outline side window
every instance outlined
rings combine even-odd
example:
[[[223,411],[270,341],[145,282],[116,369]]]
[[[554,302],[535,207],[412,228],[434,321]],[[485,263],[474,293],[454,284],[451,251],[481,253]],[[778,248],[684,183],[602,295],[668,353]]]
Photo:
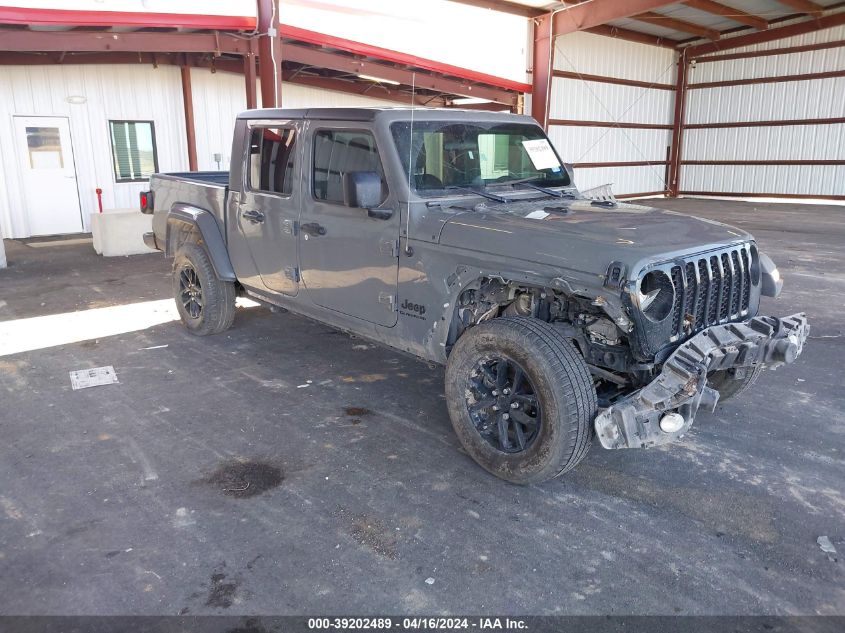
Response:
[[[256,191],[290,195],[293,189],[295,150],[295,130],[291,128],[267,127],[253,128],[250,137],[249,160],[249,189]]]
[[[388,194],[383,170],[374,136],[367,130],[320,130],[315,133],[314,140],[313,181],[313,193],[315,198],[329,202],[343,204],[343,174],[355,172],[375,172],[380,176],[382,183],[382,203]]]

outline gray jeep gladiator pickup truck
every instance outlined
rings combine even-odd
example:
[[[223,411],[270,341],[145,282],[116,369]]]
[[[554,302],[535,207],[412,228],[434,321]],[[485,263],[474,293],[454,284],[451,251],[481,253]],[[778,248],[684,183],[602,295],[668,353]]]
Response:
[[[648,447],[676,440],[689,429],[699,408],[713,410],[718,400],[740,395],[763,370],[796,360],[810,330],[803,313],[781,318],[757,315],[761,295],[777,297],[783,284],[777,269],[746,232],[720,223],[577,191],[572,174],[535,121],[527,116],[446,109],[361,109],[247,110],[236,121],[230,171],[153,175],[149,191],[141,194],[142,212],[153,214],[153,232],[145,235],[146,243],[173,258],[173,290],[184,325],[197,336],[222,332],[232,325],[238,294],[298,313],[445,366],[445,390],[450,418],[462,446],[485,470],[514,483],[540,482],[564,473],[583,459],[595,434],[606,449]]]

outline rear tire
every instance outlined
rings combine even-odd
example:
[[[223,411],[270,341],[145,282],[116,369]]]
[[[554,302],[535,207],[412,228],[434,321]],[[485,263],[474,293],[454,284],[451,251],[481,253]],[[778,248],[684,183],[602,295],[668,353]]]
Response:
[[[587,366],[578,352],[552,325],[533,318],[507,316],[471,328],[456,343],[447,361],[445,390],[452,425],[463,447],[476,462],[492,474],[515,484],[539,483],[554,478],[575,467],[587,454],[593,435],[593,418],[597,407],[595,387]]]
[[[184,326],[193,334],[203,336],[223,332],[232,325],[235,314],[235,286],[233,282],[223,281],[217,277],[210,260],[204,249],[195,243],[187,243],[182,245],[176,254],[173,267],[173,288],[176,305]]]
[[[721,402],[730,400],[742,394],[754,384],[764,369],[760,367],[743,368],[746,374],[740,378],[735,377],[737,369],[720,370],[710,373],[707,378],[707,384],[712,388],[717,390],[720,395],[719,401]]]

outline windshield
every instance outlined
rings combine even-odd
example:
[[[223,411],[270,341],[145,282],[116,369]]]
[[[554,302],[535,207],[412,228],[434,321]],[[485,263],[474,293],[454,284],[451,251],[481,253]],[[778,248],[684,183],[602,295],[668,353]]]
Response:
[[[444,195],[449,188],[483,188],[490,185],[520,182],[531,182],[544,187],[568,186],[570,181],[567,171],[541,129],[537,125],[494,122],[488,123],[465,123],[453,121],[414,121],[412,136],[410,120],[391,124],[391,131],[407,177],[411,164],[411,187],[421,196]]]

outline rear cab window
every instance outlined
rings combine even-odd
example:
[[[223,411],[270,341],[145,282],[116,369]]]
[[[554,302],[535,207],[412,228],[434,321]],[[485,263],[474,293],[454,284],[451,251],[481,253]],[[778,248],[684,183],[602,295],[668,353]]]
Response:
[[[247,184],[249,191],[290,196],[293,190],[295,155],[296,157],[296,130],[291,126],[256,126],[251,129],[248,162]]]

